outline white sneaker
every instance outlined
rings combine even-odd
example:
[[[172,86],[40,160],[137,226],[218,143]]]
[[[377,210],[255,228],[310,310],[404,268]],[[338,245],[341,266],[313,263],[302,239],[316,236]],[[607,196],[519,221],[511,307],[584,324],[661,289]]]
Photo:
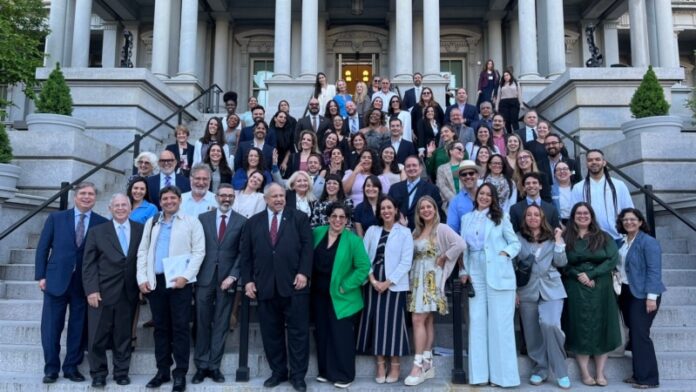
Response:
[[[351,382],[336,382],[332,385],[334,385],[334,387],[344,389],[350,387],[350,385],[353,383]]]
[[[326,378],[321,376],[317,376],[316,379],[317,382],[323,383],[327,383],[328,382],[328,378],[327,380]]]
[[[424,374],[419,375],[421,376],[413,376],[409,375],[409,376],[405,378],[404,383],[407,386],[416,386],[424,382],[425,380]]]

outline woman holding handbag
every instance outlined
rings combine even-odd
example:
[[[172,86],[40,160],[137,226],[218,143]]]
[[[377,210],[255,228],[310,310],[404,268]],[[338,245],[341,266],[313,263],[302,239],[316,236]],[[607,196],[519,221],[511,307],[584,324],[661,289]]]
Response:
[[[557,228],[553,231],[540,207],[534,204],[526,208],[518,236],[522,246],[518,257],[521,261],[531,256],[533,261],[527,283],[520,286],[517,290],[521,319],[528,355],[533,362],[532,374],[528,382],[533,385],[540,385],[550,376],[549,370],[553,373],[560,388],[569,390],[570,384],[564,348],[565,335],[561,328],[561,317],[564,300],[567,296],[558,269],[566,265],[565,243],[562,236],[562,230]]]

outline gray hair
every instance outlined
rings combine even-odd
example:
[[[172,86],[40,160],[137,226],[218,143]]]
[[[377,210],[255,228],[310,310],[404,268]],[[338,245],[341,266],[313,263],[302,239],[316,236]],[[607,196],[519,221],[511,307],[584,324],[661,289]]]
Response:
[[[109,207],[112,207],[114,202],[116,198],[121,197],[125,198],[130,208],[131,207],[132,207],[130,200],[130,199],[126,194],[122,193],[119,192],[112,195],[109,203]]]
[[[215,193],[219,195],[220,190],[225,189],[234,189],[232,185],[228,183],[221,183],[218,187]]]
[[[200,171],[205,171],[210,179],[212,176],[212,171],[208,165],[204,163],[198,163],[194,165],[193,165],[190,172],[191,178],[193,178],[194,173],[196,173]]]
[[[95,193],[95,195],[99,195],[95,184],[91,182],[87,181],[84,181],[79,183],[73,188],[74,193],[76,194],[81,190],[85,188],[92,188]]]
[[[273,182],[271,184],[267,186],[264,190],[264,199],[266,199],[271,196],[270,195],[272,188],[277,187],[281,189],[282,190],[284,190],[282,186],[280,184]]]
[[[134,160],[134,166],[137,167],[137,162],[142,158],[146,158],[151,164],[153,168],[153,174],[159,173],[158,159],[157,155],[152,152],[148,151],[144,151],[137,155],[137,156]]]

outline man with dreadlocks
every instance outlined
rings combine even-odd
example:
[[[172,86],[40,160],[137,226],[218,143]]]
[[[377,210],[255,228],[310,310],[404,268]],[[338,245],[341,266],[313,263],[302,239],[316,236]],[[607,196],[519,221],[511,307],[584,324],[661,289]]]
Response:
[[[588,150],[586,155],[587,175],[584,180],[574,185],[572,191],[572,205],[582,201],[589,203],[595,211],[598,225],[615,240],[620,248],[623,241],[615,226],[618,213],[625,208],[633,208],[634,206],[628,189],[622,181],[610,177],[602,151],[597,149]]]

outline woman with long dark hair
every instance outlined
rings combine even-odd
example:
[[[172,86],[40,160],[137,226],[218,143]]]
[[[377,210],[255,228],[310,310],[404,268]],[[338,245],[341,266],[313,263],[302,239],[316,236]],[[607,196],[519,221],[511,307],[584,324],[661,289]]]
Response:
[[[402,138],[409,141],[412,141],[412,133],[413,131],[411,123],[411,114],[406,110],[402,109],[402,101],[399,95],[394,95],[389,99],[387,115],[387,124],[389,124],[392,118],[397,118],[401,120],[403,133]]]
[[[316,77],[313,96],[315,98],[319,101],[320,108],[325,108],[328,102],[333,99],[336,94],[336,89],[335,85],[329,84],[326,76],[323,72],[319,72]]]
[[[329,224],[328,218],[329,216],[328,210],[330,205],[334,203],[341,203],[349,208],[348,209],[352,215],[353,207],[352,199],[346,198],[342,185],[342,179],[340,176],[333,174],[328,174],[325,179],[324,188],[320,197],[316,202],[315,200],[310,219],[310,224],[312,228],[323,225]],[[349,214],[345,223],[347,228],[351,229],[353,228],[351,216]]]
[[[211,117],[207,123],[204,134],[199,140],[195,142],[193,162],[191,167],[198,163],[203,162],[203,160],[207,154],[208,147],[213,144],[218,144],[223,146],[223,152],[227,158],[230,156],[230,151],[225,141],[225,137],[221,120],[219,117]]]
[[[247,218],[248,218],[262,211],[267,207],[263,196],[263,192],[266,184],[264,174],[258,170],[254,170],[249,176],[242,190],[235,191],[235,199],[231,209]]]
[[[475,131],[476,131],[476,140],[473,142],[468,142],[465,147],[468,155],[472,160],[477,156],[478,150],[481,146],[487,146],[492,153],[500,153],[497,148],[493,142],[491,135],[491,131],[490,127],[486,124],[482,122]]]
[[[214,144],[208,148],[206,156],[203,162],[208,165],[211,170],[211,178],[209,190],[212,192],[218,188],[221,183],[231,183],[233,173],[220,145]]]
[[[373,175],[377,176],[382,184],[382,188],[385,194],[388,193],[390,186],[388,179],[382,174],[380,159],[373,150],[369,149],[364,151],[360,154],[359,161],[355,166],[353,170],[347,170],[343,178],[343,187],[347,197],[351,198],[355,205],[362,203],[362,190],[364,182],[368,176]]]
[[[362,189],[363,195],[363,201],[356,206],[353,212],[353,220],[356,232],[359,236],[363,237],[366,231],[372,226],[377,224],[376,215],[377,217],[377,206],[381,198],[385,196],[380,179],[377,176],[371,175],[365,179]]]
[[[233,189],[238,190],[243,189],[250,175],[255,171],[259,171],[263,173],[266,185],[272,183],[272,177],[269,171],[264,169],[263,155],[261,149],[252,146],[246,154],[242,162],[242,167],[236,169],[232,181]]]
[[[420,121],[424,116],[425,109],[429,106],[433,107],[435,111],[435,119],[437,123],[441,125],[445,123],[444,111],[439,103],[435,99],[432,89],[429,87],[423,87],[421,91],[421,95],[418,102],[411,110],[411,124],[413,131],[414,138],[413,142],[418,145],[418,141],[414,139],[417,131],[417,127]]]
[[[273,117],[269,125],[269,133],[274,132],[276,136],[276,148],[278,155],[279,162],[286,162],[289,158],[290,154],[294,152],[294,135],[295,129],[289,121],[289,114],[283,111],[278,111]]]
[[[403,165],[396,161],[396,152],[393,146],[387,145],[381,149],[380,156],[380,161],[382,168],[382,173],[387,179],[391,186],[398,182],[406,179],[406,176],[403,170]]]
[[[415,136],[416,140],[415,144],[417,148],[421,148],[425,149],[432,141],[438,146],[440,139],[440,128],[443,124],[437,121],[435,107],[431,106],[428,106],[423,109],[423,116],[417,124]]]
[[[502,75],[502,79],[497,89],[495,103],[494,107],[496,112],[501,114],[505,121],[505,125],[508,135],[519,128],[519,112],[523,101],[521,88],[517,81],[509,70],[505,70]]]
[[[157,213],[157,207],[147,201],[148,197],[147,182],[145,177],[136,177],[128,184],[127,195],[131,203],[131,213],[129,218],[134,221],[143,224],[151,217]]]
[[[288,101],[284,99],[281,99],[278,104],[278,109],[277,107],[278,112],[283,112],[287,114],[287,122],[289,127],[294,130],[296,127],[297,121],[290,113],[290,105]]]
[[[511,206],[517,202],[517,189],[515,184],[512,180],[512,172],[507,165],[507,161],[501,154],[493,154],[488,161],[483,179],[484,183],[490,183],[495,186],[499,196],[499,201],[501,208],[504,212],[508,213]]]
[[[662,252],[659,242],[649,234],[649,228],[643,215],[637,208],[626,208],[619,213],[616,223],[618,233],[625,235],[624,245],[619,249],[620,261],[618,268],[620,272],[622,286],[619,301],[624,321],[629,330],[630,349],[632,353],[632,375],[624,380],[635,388],[642,389],[659,387],[659,371],[653,343],[650,337],[650,329],[660,307],[662,293],[667,290],[662,281]]]
[[[480,107],[481,102],[488,102],[493,103],[495,99],[495,95],[500,79],[500,75],[494,64],[493,60],[489,59],[486,63],[484,68],[480,74],[478,84],[478,92],[477,107]]]
[[[617,266],[619,258],[618,250],[615,242],[608,234],[601,230],[597,222],[594,211],[589,203],[579,202],[572,208],[569,221],[566,227],[565,238],[568,264],[563,271],[563,281],[568,295],[563,330],[567,333],[566,344],[567,349],[575,354],[583,384],[606,386],[608,383],[604,373],[604,369],[609,353],[621,345],[621,339],[617,303],[613,288],[611,271]],[[590,355],[594,357],[596,376],[591,377],[588,367]]]
[[[490,383],[503,387],[512,387],[520,385],[514,330],[514,320],[516,284],[512,260],[518,254],[521,245],[514,231],[508,215],[504,213],[500,207],[496,189],[492,184],[484,183],[477,190],[474,202],[474,210],[461,218],[461,235],[467,242],[467,251],[464,256],[465,269],[459,273],[463,284],[469,279],[475,291],[475,297],[469,299],[469,319],[473,321],[469,329],[469,364],[469,384],[482,385]]]

